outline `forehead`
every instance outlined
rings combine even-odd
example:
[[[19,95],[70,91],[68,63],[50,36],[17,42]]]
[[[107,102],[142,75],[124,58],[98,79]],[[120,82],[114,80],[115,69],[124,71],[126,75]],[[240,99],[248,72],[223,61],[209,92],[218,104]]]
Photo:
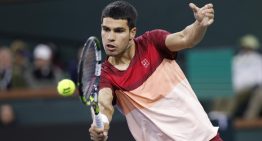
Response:
[[[123,19],[115,19],[108,17],[104,18],[103,17],[102,26],[105,26],[111,28],[120,28],[118,27],[124,28],[128,28],[127,20]]]

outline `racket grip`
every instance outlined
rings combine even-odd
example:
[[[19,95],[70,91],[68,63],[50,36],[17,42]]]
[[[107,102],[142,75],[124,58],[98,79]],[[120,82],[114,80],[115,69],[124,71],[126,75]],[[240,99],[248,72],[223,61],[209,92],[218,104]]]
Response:
[[[94,118],[96,126],[96,127],[101,129],[104,128],[104,122],[103,122],[101,114],[99,113],[100,114],[93,116],[96,118]]]

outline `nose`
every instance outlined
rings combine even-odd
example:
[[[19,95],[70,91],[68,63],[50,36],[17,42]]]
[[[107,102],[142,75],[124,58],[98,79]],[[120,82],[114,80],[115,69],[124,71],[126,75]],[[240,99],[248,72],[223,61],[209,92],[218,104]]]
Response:
[[[115,33],[111,31],[111,32],[108,33],[108,40],[111,41],[115,41]]]

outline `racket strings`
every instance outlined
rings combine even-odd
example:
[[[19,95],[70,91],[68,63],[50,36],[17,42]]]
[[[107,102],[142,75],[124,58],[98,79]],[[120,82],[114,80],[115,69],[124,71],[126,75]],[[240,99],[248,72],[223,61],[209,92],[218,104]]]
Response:
[[[82,88],[83,92],[83,96],[84,96],[87,102],[90,101],[90,95],[92,92],[94,84],[95,84],[96,78],[94,75],[95,74],[96,62],[96,52],[94,47],[91,47],[95,44],[94,43],[90,43],[90,44],[86,46],[88,47],[83,57],[84,57],[83,66],[83,71],[82,82],[83,86]]]

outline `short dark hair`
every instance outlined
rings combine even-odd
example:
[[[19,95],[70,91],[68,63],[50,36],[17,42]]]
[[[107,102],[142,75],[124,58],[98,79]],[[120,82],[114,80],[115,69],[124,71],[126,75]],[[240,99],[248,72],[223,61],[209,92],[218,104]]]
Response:
[[[108,17],[115,19],[122,19],[127,20],[129,28],[131,29],[136,26],[137,12],[137,11],[134,6],[133,6],[129,3],[125,1],[115,1],[111,3],[110,3],[103,9],[101,17],[101,22],[103,22],[103,18]]]

